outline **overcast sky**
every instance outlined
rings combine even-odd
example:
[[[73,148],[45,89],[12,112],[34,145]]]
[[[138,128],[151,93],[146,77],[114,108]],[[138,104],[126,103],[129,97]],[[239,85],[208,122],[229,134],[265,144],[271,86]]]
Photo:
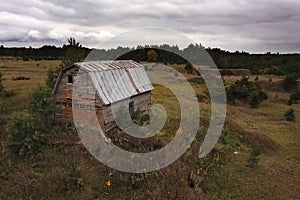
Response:
[[[141,0],[67,0],[63,1],[57,0],[1,0],[0,13],[0,44],[7,46],[30,46],[37,47],[47,44],[60,46],[65,43],[70,36],[74,37],[85,46],[94,47],[101,42],[126,31],[144,27],[160,27],[175,30],[181,32],[196,42],[202,44],[206,47],[218,47],[229,51],[242,50],[250,52],[300,52],[300,0],[174,0],[153,0],[149,1]]]

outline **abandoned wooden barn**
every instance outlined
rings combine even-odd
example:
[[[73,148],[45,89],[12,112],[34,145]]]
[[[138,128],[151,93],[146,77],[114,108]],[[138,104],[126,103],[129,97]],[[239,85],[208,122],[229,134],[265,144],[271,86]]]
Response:
[[[66,68],[61,71],[55,85],[53,92],[56,102],[56,118],[61,121],[72,122],[73,118],[72,111],[72,102],[74,107],[87,108],[91,106],[95,109],[99,124],[106,132],[117,126],[112,114],[111,105],[122,100],[129,99],[129,108],[131,111],[135,111],[139,110],[146,113],[149,113],[152,85],[143,66],[140,64],[131,60],[120,60],[118,61],[100,61],[76,63]],[[84,91],[89,91],[93,86],[95,93],[79,103],[78,104],[72,99],[74,86],[78,77],[86,77],[84,84],[80,84]]]

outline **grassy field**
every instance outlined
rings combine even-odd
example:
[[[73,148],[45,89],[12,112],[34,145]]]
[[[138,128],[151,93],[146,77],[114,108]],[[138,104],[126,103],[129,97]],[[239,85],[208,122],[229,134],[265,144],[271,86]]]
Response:
[[[283,77],[271,76],[259,76],[258,82],[267,93],[269,98],[261,103],[258,109],[254,109],[239,101],[236,106],[228,106],[228,110],[225,129],[219,143],[209,156],[201,160],[197,157],[202,140],[209,123],[210,113],[210,105],[209,100],[204,98],[199,104],[201,114],[201,121],[198,135],[191,147],[182,157],[168,167],[151,173],[137,174],[124,173],[116,171],[102,164],[92,157],[80,142],[77,134],[73,131],[55,127],[51,133],[47,133],[47,141],[40,153],[26,158],[20,157],[9,152],[5,146],[7,135],[5,130],[6,122],[1,124],[0,169],[0,199],[285,199],[299,199],[300,171],[300,104],[287,106],[289,94],[282,89],[280,85]],[[25,109],[31,90],[39,83],[44,83],[48,68],[57,66],[61,61],[4,61],[0,62],[0,70],[4,75],[4,85],[7,90],[14,90],[16,94],[10,97],[1,97],[1,100],[10,105],[6,120],[14,113]],[[167,123],[156,140],[162,145],[168,143],[176,133],[179,120],[178,103],[175,97],[168,89],[157,85],[152,93],[152,102],[163,104],[168,113]],[[187,77],[198,95],[205,95],[206,86],[198,76],[185,74],[181,66],[172,66]],[[257,147],[263,152],[259,156],[258,165],[252,168],[248,166],[248,161],[251,151]],[[284,119],[283,113],[292,106],[296,113],[296,122],[289,122]],[[201,180],[199,184],[191,186],[189,178],[193,171]],[[236,76],[225,76],[225,82],[230,84],[242,77]],[[30,80],[12,81],[17,76],[29,76]],[[111,183],[110,187],[106,186],[107,180]],[[249,78],[254,81],[255,76]]]
[[[20,60],[16,61],[12,61],[0,59],[0,70],[4,75],[3,77],[6,90],[11,90],[18,94],[13,97],[6,100],[4,99],[9,105],[13,107],[13,110],[18,110],[23,109],[29,96],[31,90],[39,83],[44,84],[47,76],[47,70],[52,67],[53,68],[57,67],[61,62],[57,60],[49,61],[24,61]],[[31,80],[21,80],[15,81],[13,79],[21,76],[29,78]]]

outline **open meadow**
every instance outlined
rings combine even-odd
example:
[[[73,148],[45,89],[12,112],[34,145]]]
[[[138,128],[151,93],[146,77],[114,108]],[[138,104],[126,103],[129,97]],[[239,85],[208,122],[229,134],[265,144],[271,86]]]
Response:
[[[24,158],[9,152],[6,147],[6,143],[8,136],[6,129],[8,122],[15,113],[24,111],[30,98],[31,90],[39,84],[45,84],[48,69],[56,67],[62,62],[58,60],[48,61],[44,60],[36,61],[31,60],[27,61],[1,59],[0,64],[0,71],[3,75],[3,84],[6,91],[13,91],[13,95],[6,97],[0,97],[1,102],[7,105],[8,111],[1,116],[0,133],[0,199],[280,199],[285,200],[300,199],[300,104],[287,105],[291,92],[287,92],[281,87],[284,76],[262,75],[250,75],[249,80],[255,82],[267,93],[268,99],[261,102],[257,108],[252,108],[244,102],[237,100],[235,105],[228,105],[226,123],[223,132],[216,147],[206,158],[200,159],[197,156],[210,119],[210,101],[205,84],[200,76],[186,73],[183,65],[176,65],[172,66],[189,80],[198,97],[201,120],[197,137],[185,154],[174,163],[167,167],[151,173],[135,174],[119,172],[100,163],[85,149],[75,131],[71,127],[66,128],[61,125],[54,126],[52,130],[44,133],[46,139],[39,153]],[[168,118],[164,128],[155,137],[155,144],[162,146],[170,142],[177,132],[180,115],[178,109],[178,103],[174,94],[168,89],[156,84],[152,94],[152,103],[160,103],[167,109]],[[122,146],[129,141],[129,150],[132,144],[137,148],[143,149],[148,143],[143,141],[136,144],[130,143],[131,139],[116,130],[112,134],[117,145]],[[295,111],[296,120],[292,122],[286,120],[283,115],[291,106]],[[229,85],[242,78],[239,74],[235,76],[224,76],[225,83]],[[23,77],[29,80],[15,80],[19,77]],[[256,155],[251,154],[258,149],[260,153]]]

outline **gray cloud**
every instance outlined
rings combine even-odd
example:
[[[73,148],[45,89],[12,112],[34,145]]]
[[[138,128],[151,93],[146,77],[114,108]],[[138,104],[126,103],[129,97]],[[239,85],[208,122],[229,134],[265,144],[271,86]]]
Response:
[[[87,46],[96,46],[102,41],[127,30],[143,27],[161,27],[180,31],[205,46],[218,47],[229,50],[244,50],[254,52],[276,51],[283,52],[300,52],[298,35],[300,28],[300,1],[292,0],[238,0],[217,0],[213,1],[203,0],[170,0],[166,1],[156,0],[150,2],[139,0],[131,0],[127,1],[117,0],[113,1],[69,0],[64,1],[54,0],[30,0],[24,1],[12,0],[2,3],[0,10],[0,42],[7,46],[12,45],[23,46],[32,42],[37,45],[54,42],[57,46],[65,43],[68,37],[72,36]]]

